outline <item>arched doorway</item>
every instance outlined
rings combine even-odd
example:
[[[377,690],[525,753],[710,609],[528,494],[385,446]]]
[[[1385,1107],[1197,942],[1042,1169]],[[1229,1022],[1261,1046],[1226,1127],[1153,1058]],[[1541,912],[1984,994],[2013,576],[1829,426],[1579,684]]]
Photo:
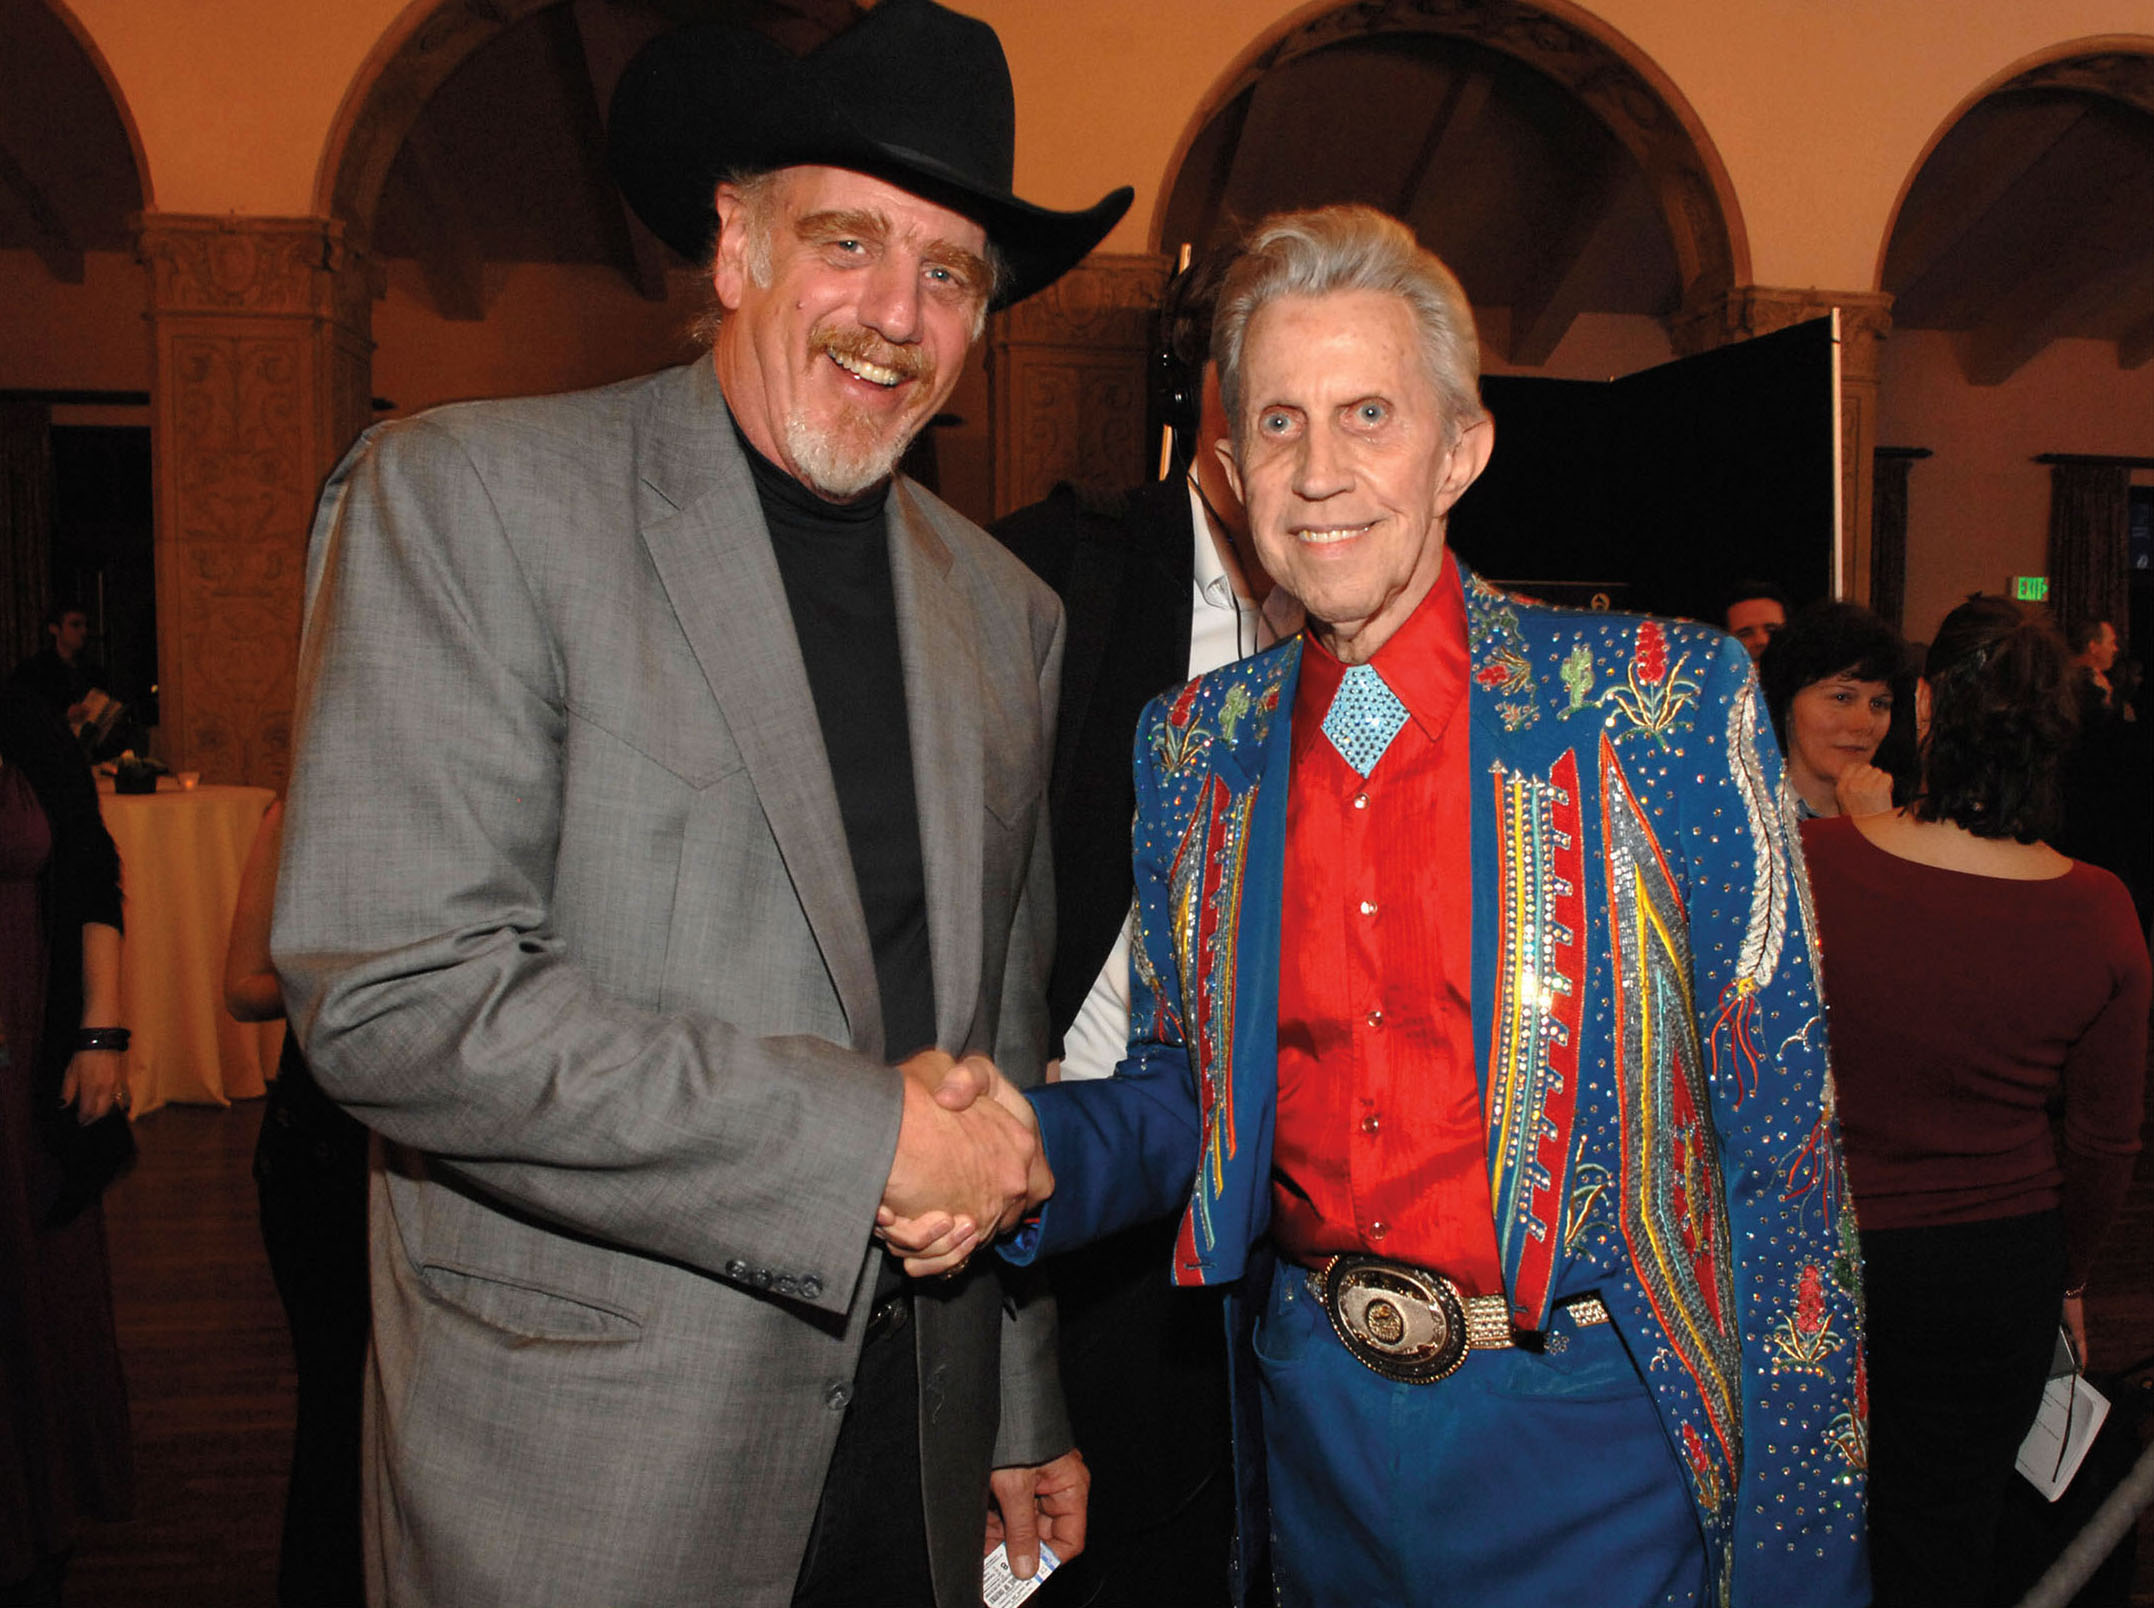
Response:
[[[1208,243],[1270,210],[1360,200],[1403,219],[1458,272],[1475,306],[1494,365],[1601,376],[1671,355],[1677,324],[1749,277],[1747,247],[1723,169],[1696,116],[1653,64],[1611,31],[1570,10],[1477,2],[1440,8],[1393,4],[1341,6],[1260,42],[1201,110],[1166,190],[1157,228],[1163,250]],[[1582,319],[1603,326],[1587,339],[1573,336]]]
[[[1970,97],[1941,130],[1909,178],[1881,255],[1880,286],[1894,298],[1895,334],[1882,399],[1888,426],[1906,447],[1932,455],[1879,466],[1899,478],[1908,624],[1920,634],[1967,589],[2002,590],[2016,575],[2047,576],[2059,615],[2111,617],[2126,638],[2135,611],[2144,637],[2148,598],[2131,607],[2126,541],[2134,496],[2154,515],[2154,276],[2154,39],[2063,46],[2049,59],[2011,70]],[[1880,559],[1895,534],[1880,524]]]
[[[92,637],[81,657],[100,688],[143,713],[158,675],[150,502],[147,372],[139,335],[145,301],[132,254],[131,217],[147,204],[149,189],[136,130],[104,62],[70,14],[53,3],[0,6],[0,61],[7,63],[7,91],[0,98],[0,361],[0,674],[47,641],[41,620],[49,601],[84,607]]]

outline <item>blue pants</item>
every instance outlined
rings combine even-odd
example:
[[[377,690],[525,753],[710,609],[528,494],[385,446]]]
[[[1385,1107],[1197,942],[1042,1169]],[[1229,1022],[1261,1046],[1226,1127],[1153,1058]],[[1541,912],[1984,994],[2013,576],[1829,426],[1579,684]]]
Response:
[[[1570,1601],[1610,1608],[1655,1608],[1711,1602],[1709,1564],[1688,1489],[1655,1406],[1612,1324],[1580,1329],[1558,1314],[1545,1352],[1476,1350],[1450,1378],[1428,1385],[1393,1384],[1367,1369],[1339,1343],[1302,1270],[1281,1264],[1255,1333],[1272,1510],[1274,1566],[1281,1608],[1500,1608]]]

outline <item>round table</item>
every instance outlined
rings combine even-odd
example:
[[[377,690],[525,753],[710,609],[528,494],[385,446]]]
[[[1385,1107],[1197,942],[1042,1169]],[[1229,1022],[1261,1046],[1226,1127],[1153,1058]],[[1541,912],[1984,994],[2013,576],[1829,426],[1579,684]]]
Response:
[[[264,787],[204,785],[182,790],[167,777],[156,794],[120,795],[101,782],[100,809],[121,857],[125,929],[122,965],[122,1023],[133,1030],[126,1077],[137,1118],[169,1101],[223,1104],[263,1094],[281,1051],[283,1023],[243,1024],[230,1018],[223,1001],[224,958],[240,880],[258,825],[276,795]]]

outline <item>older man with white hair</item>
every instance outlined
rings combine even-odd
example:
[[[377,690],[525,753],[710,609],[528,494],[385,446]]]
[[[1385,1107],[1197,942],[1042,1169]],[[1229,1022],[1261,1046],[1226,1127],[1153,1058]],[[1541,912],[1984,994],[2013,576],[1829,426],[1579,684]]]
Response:
[[[1446,518],[1493,451],[1470,309],[1454,277],[1395,220],[1352,207],[1277,217],[1258,228],[1223,294],[1213,343],[1234,435],[1226,455],[1266,569],[1308,606],[1304,636],[1160,697],[1139,726],[1133,1031],[1115,1077],[996,1096],[1034,1111],[1060,1187],[1009,1255],[1047,1255],[1181,1205],[1174,1280],[1229,1285],[1239,1318],[1244,1595],[1261,1600],[1265,1543],[1282,1604],[1854,1605],[1867,1601],[1861,1507],[1866,1448],[1853,1225],[1846,1214],[1803,886],[1777,754],[1741,649],[1719,633],[1637,617],[1566,612],[1510,598],[1465,571],[1445,545]],[[955,1105],[982,1080],[960,1073],[940,1096]]]

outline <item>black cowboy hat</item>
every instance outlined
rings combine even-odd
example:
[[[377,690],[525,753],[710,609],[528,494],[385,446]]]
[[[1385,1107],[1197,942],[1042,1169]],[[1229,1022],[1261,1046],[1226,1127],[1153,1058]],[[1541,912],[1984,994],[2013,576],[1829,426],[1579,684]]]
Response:
[[[866,172],[979,222],[1010,270],[994,304],[1005,306],[1046,287],[1089,252],[1123,216],[1134,195],[1124,186],[1082,212],[1058,212],[1024,202],[1012,194],[1015,102],[1005,56],[992,27],[927,0],[884,0],[854,25],[797,59],[757,33],[721,22],[693,25],[658,37],[636,54],[617,84],[609,120],[609,166],[624,195],[653,233],[691,261],[702,258],[715,234],[714,188],[725,173],[810,163]]]

